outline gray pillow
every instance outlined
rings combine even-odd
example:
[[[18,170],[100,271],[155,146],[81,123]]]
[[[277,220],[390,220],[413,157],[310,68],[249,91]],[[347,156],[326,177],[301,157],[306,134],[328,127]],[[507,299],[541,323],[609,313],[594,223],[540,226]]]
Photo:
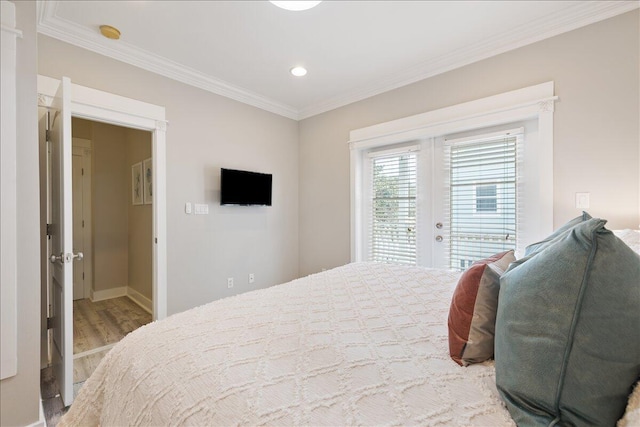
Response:
[[[525,256],[530,255],[542,249],[550,244],[555,240],[568,232],[575,226],[592,218],[586,211],[583,211],[581,215],[569,221],[565,224],[557,229],[549,236],[543,240],[539,242],[534,243],[530,245],[525,248]]]
[[[519,426],[558,425],[602,426],[615,424],[623,414],[632,386],[640,376],[640,257],[603,226],[607,221],[595,218],[576,225],[566,234],[502,276],[496,323],[495,351],[496,385],[513,418]]]

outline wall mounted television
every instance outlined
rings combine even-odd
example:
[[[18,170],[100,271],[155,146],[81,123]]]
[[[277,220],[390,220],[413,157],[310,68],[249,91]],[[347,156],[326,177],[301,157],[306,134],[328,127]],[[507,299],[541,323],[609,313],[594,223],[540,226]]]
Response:
[[[272,206],[272,175],[263,173],[221,168],[221,205],[268,206]]]

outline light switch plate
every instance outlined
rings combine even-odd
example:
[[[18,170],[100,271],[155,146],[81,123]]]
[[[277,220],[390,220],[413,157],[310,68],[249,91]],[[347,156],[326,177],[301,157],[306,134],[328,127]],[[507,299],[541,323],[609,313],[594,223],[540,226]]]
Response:
[[[194,207],[196,216],[197,215],[205,215],[209,213],[209,208],[208,204],[195,204]]]
[[[581,209],[588,209],[590,206],[590,193],[586,192],[582,193],[576,193],[576,198],[575,202],[576,208]]]
[[[185,213],[187,214],[191,214],[192,212],[192,204],[190,202],[186,202],[185,205]]]

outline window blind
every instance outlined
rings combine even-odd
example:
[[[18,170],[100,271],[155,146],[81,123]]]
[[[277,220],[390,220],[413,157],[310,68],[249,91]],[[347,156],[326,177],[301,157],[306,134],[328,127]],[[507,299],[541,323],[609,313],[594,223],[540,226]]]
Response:
[[[501,135],[495,137],[454,143],[446,143],[445,148],[445,168],[448,180],[445,204],[445,216],[448,220],[448,249],[449,269],[464,270],[475,261],[516,247],[517,213],[518,204],[517,197],[518,135]]]
[[[416,218],[417,156],[415,152],[405,152],[386,154],[371,154],[371,205],[369,225],[369,259],[373,261],[416,265]]]

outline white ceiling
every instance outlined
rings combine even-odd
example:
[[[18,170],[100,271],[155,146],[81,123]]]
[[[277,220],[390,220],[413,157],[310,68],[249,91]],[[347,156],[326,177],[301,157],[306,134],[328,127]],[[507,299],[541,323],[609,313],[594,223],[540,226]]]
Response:
[[[637,8],[638,1],[325,1],[315,8],[300,12],[282,10],[264,1],[41,1],[38,5],[39,15],[38,32],[195,86],[294,119],[302,119],[398,87]],[[99,34],[99,26],[105,24],[116,26],[123,35],[119,41],[106,39]],[[300,79],[290,75],[289,68],[303,64],[308,70],[308,75]]]

